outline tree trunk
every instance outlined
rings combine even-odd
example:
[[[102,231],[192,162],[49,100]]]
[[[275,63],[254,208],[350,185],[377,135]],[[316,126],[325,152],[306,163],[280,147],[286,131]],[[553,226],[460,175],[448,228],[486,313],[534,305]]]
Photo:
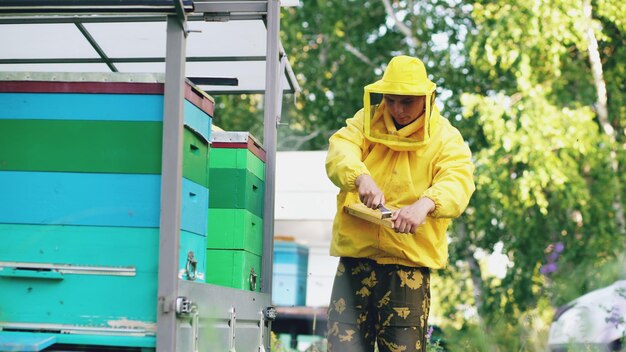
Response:
[[[382,0],[384,6],[386,11],[387,15],[393,20],[394,24],[405,37],[409,48],[414,49],[417,47],[418,42],[414,34],[412,29],[401,21],[398,17],[391,4],[389,0]],[[412,11],[413,10],[411,6],[407,10]],[[412,2],[408,5],[413,6]]]
[[[482,319],[481,315],[483,311],[483,288],[484,286],[482,278],[481,269],[477,260],[474,258],[472,250],[468,248],[464,252],[464,256],[465,260],[468,264],[473,287],[473,295],[475,302],[480,324],[482,325]],[[455,227],[457,230],[457,234],[460,242],[468,242],[467,237],[468,239],[467,229],[465,223],[461,221],[455,221]]]
[[[481,270],[479,265],[477,261],[474,257],[472,253],[467,253],[466,260],[469,266],[470,272],[471,277],[473,285],[473,296],[475,300],[477,310],[480,316],[483,310],[483,298],[482,290],[483,284],[481,274]]]
[[[610,139],[611,147],[610,155],[612,171],[617,175],[619,168],[619,162],[617,158],[616,141],[616,133],[609,119],[606,85],[603,76],[603,71],[597,39],[594,32],[593,26],[592,7],[591,0],[583,0],[583,10],[586,24],[585,37],[587,44],[590,64],[597,95],[596,110],[599,122],[603,130]],[[626,226],[626,221],[624,217],[624,210],[621,197],[621,186],[618,179],[618,188],[612,206],[615,213],[616,225],[620,234],[624,234]]]

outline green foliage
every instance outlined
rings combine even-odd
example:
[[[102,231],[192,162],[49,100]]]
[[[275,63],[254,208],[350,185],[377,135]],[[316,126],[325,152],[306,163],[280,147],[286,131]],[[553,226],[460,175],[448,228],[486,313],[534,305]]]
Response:
[[[428,1],[390,0],[391,13],[386,12],[383,0],[305,0],[302,7],[282,10],[282,39],[303,92],[296,100],[286,96],[283,106],[283,125],[279,129],[279,148],[285,150],[325,149],[328,137],[362,106],[362,87],[378,78],[391,55],[408,54],[424,59],[432,79],[438,84],[438,104],[444,114],[463,134],[474,154],[476,191],[466,212],[451,230],[450,267],[442,273],[442,285],[433,285],[435,314],[441,318],[451,345],[462,351],[530,351],[543,349],[553,309],[582,294],[624,277],[626,237],[617,226],[616,200],[626,201],[626,38],[626,9],[619,0],[593,0],[593,20],[584,15],[583,2],[527,0],[432,0]],[[216,109],[216,120],[233,129],[248,129],[260,137],[262,100],[250,95],[219,100],[229,115],[222,117]],[[597,95],[586,33],[591,28],[597,39],[608,100],[608,121],[615,134],[610,137],[597,121]],[[504,277],[494,277],[469,264],[478,253],[489,253],[499,244],[512,264]],[[481,304],[478,316],[466,315],[468,308]]]
[[[460,99],[461,93],[468,90],[478,92],[486,90],[483,83],[474,79],[473,69],[462,53],[471,25],[469,7],[458,0],[436,0],[427,3],[411,2],[415,6],[409,10],[407,1],[393,2],[394,9],[405,25],[412,29],[415,46],[408,46],[406,37],[392,24],[380,0],[353,1],[327,0],[323,1],[304,1],[301,7],[283,9],[281,19],[281,37],[302,91],[297,97],[286,96],[283,103],[282,125],[278,129],[279,137],[278,146],[280,150],[318,150],[326,148],[329,136],[344,125],[345,120],[362,107],[363,87],[379,78],[386,64],[393,55],[406,54],[418,56],[427,63],[430,77],[438,86],[438,103],[449,117],[462,124]],[[231,130],[251,130],[257,137],[262,138],[262,101],[257,95],[218,96],[219,103],[215,123],[223,128]],[[220,111],[228,111],[223,116]]]
[[[263,96],[256,94],[243,94],[239,95],[235,95],[219,96],[216,100],[216,106],[213,124],[225,130],[232,131],[248,131],[257,138],[262,141],[263,137]]]
[[[474,323],[468,323],[458,330],[454,329],[449,329],[445,331],[449,339],[449,352],[477,352],[492,351],[497,352],[520,351],[531,352],[547,350],[546,342],[548,332],[544,324],[539,330],[530,319],[523,323],[509,317],[501,317],[497,324],[492,325],[487,331],[484,327]]]
[[[284,146],[299,149],[318,149],[326,147],[328,137],[362,106],[363,86],[375,80],[381,66],[389,60],[391,50],[401,47],[402,36],[390,31],[385,31],[381,26],[385,21],[385,11],[380,1],[369,1],[361,2],[338,0],[303,1],[303,6],[284,11],[282,19],[282,37],[293,68],[302,87],[302,92],[294,104],[288,104],[283,118],[289,129],[282,128],[283,135],[305,136],[313,134],[313,138],[300,145],[294,144]]]
[[[274,332],[271,332],[270,335],[270,341],[271,351],[276,351],[278,352],[283,351],[282,345],[277,336]]]
[[[593,272],[624,250],[624,239],[616,236],[615,217],[611,204],[620,191],[620,178],[610,168],[611,145],[603,132],[599,129],[590,106],[595,101],[595,91],[584,51],[587,45],[581,40],[584,21],[581,9],[564,2],[544,2],[526,0],[512,3],[504,1],[475,3],[473,14],[477,29],[471,43],[469,55],[472,62],[491,84],[489,94],[465,94],[462,99],[466,117],[480,127],[481,143],[475,154],[477,190],[466,218],[471,235],[467,241],[455,244],[454,248],[463,248],[471,244],[489,250],[498,242],[503,242],[505,250],[515,266],[501,281],[494,285],[488,281],[483,288],[487,296],[482,314],[489,316],[500,310],[518,314],[536,305],[541,293],[559,286],[559,280],[567,281],[574,269],[586,272]],[[597,285],[591,276],[582,276],[578,295]],[[572,297],[554,290],[549,293],[557,305]],[[565,248],[564,253],[555,253],[554,248],[557,244]],[[551,278],[545,281],[541,272]]]

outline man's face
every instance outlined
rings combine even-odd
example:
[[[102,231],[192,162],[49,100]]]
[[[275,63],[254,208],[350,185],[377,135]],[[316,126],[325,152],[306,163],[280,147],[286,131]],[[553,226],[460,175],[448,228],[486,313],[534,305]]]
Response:
[[[425,96],[398,95],[388,94],[384,94],[383,98],[391,115],[398,124],[405,126],[416,120],[420,116],[423,114],[425,106]]]

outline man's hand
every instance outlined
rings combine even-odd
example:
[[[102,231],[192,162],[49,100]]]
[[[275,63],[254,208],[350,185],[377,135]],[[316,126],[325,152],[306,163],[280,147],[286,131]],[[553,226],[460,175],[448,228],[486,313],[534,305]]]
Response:
[[[370,175],[364,174],[358,176],[355,181],[361,202],[371,209],[377,209],[379,204],[384,204],[385,201],[383,193],[377,185]]]
[[[422,197],[414,203],[408,206],[402,208],[395,212],[394,213],[391,219],[394,225],[395,232],[404,233],[415,233],[418,227],[425,223],[427,215],[435,209],[435,205],[434,201],[426,197]]]

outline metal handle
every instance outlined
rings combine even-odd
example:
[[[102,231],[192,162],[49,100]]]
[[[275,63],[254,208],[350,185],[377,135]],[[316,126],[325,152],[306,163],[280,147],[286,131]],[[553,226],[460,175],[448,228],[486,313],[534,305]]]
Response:
[[[187,256],[187,260],[185,268],[186,275],[188,280],[193,281],[197,278],[197,261],[195,260],[194,253],[193,251],[189,251]]]
[[[229,327],[228,348],[228,352],[236,352],[235,348],[236,332],[236,319],[237,321],[235,307],[230,307],[229,312],[229,319],[228,323]]]
[[[257,275],[255,272],[253,266],[250,271],[249,282],[251,291],[256,291],[257,279]]]
[[[57,280],[62,280],[64,279],[63,275],[59,272],[55,270],[48,269],[38,270],[29,269],[11,268],[0,268],[0,277],[13,278],[30,278],[34,279]]]

